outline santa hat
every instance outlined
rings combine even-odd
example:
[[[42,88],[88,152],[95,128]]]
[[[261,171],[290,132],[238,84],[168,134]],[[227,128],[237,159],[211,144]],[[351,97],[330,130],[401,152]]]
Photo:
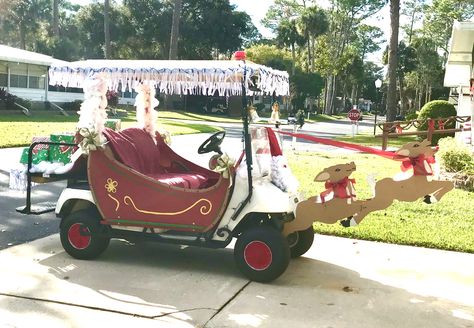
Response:
[[[270,147],[271,156],[273,157],[278,156],[282,156],[282,151],[277,138],[274,131],[269,127],[266,128],[269,141]]]

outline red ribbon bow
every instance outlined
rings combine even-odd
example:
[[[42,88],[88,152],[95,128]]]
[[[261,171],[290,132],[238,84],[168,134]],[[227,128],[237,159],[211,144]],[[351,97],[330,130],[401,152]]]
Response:
[[[408,171],[409,169],[413,168],[414,172],[413,174],[416,175],[425,175],[423,176],[433,175],[433,171],[430,164],[432,164],[436,162],[434,157],[432,156],[419,155],[418,157],[410,158],[409,158],[405,160],[401,163],[401,170],[404,172]],[[427,165],[427,167],[425,165],[425,161]]]
[[[347,188],[350,183],[351,185],[355,184],[355,179],[350,179],[346,176],[345,178],[341,180],[336,182],[326,181],[325,186],[326,190],[321,193],[320,197],[323,203],[325,202],[325,197],[331,193],[332,192],[334,192],[334,198],[338,198],[347,199],[355,197],[356,195],[351,193],[351,191]]]

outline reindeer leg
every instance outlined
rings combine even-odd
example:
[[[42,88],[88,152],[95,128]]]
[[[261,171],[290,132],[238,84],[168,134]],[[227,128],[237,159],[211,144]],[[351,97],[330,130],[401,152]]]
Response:
[[[393,203],[393,199],[385,198],[380,198],[374,197],[374,198],[366,201],[366,205],[364,206],[360,212],[356,213],[353,219],[354,220],[356,224],[360,224],[361,221],[370,213],[375,211],[382,210],[388,207]]]
[[[438,181],[441,187],[433,193],[432,193],[430,198],[431,202],[432,203],[441,200],[441,199],[446,193],[450,191],[454,188],[454,184],[452,182],[448,181]],[[428,196],[425,196],[425,200],[427,197]]]

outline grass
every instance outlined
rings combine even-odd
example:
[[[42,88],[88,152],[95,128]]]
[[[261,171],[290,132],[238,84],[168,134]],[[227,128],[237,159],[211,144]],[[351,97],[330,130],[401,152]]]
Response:
[[[407,203],[395,201],[389,208],[369,214],[356,228],[344,228],[337,224],[330,225],[319,223],[314,224],[315,231],[319,233],[353,238],[442,249],[474,253],[474,195],[470,192],[459,190],[452,190],[440,202],[428,205],[419,200],[415,202]],[[354,161],[358,169],[351,177],[356,179],[357,198],[363,199],[372,197],[366,178],[367,174],[373,173],[379,178],[390,177],[400,171],[399,162],[389,160],[372,155],[353,153],[345,155],[326,153],[296,152],[287,156],[293,171],[301,184],[301,189],[307,197],[319,194],[325,189],[322,183],[313,182],[313,177],[324,168],[332,165]]]
[[[234,123],[239,123],[243,121],[239,118],[233,118],[225,116],[219,115],[215,115],[201,114],[182,111],[166,111],[158,110],[158,117],[164,119],[173,119],[186,120],[207,121],[211,122]]]
[[[22,115],[0,115],[0,148],[23,146],[29,145],[33,136],[47,136],[52,133],[65,132],[74,132],[78,120],[78,116],[71,116],[67,117],[60,115],[49,114],[45,115],[38,115],[29,117]],[[213,133],[222,129],[203,124],[191,124],[165,120],[161,120],[157,127],[168,131],[173,135],[200,133]],[[124,128],[135,126],[136,122],[133,115],[122,118],[121,126]]]
[[[347,142],[354,143],[366,146],[377,146],[381,147],[382,143],[382,137],[376,137],[372,134],[360,134],[353,137],[349,136],[344,136],[336,137],[335,140],[343,141]],[[388,147],[394,147],[398,148],[405,144],[416,140],[416,136],[402,136],[394,138],[388,138]]]
[[[230,123],[240,123],[243,121],[239,118],[233,118],[221,115],[214,115],[194,113],[176,110],[176,111],[159,110],[159,118],[168,119],[190,120],[203,121],[215,122]],[[309,119],[307,119],[307,115],[305,120],[307,123],[322,122],[328,122],[345,118],[347,116],[341,115],[336,115],[316,114],[318,115],[311,114]],[[266,112],[266,113],[259,116],[266,123],[270,117],[270,112]],[[280,115],[282,119],[287,119],[288,115],[283,113]]]

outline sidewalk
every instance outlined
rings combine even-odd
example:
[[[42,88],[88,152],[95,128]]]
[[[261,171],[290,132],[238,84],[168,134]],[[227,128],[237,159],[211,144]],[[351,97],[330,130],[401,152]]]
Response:
[[[122,327],[377,327],[473,327],[474,320],[474,255],[378,243],[317,235],[312,248],[304,257],[293,260],[285,274],[271,284],[261,284],[248,281],[242,277],[235,266],[231,249],[215,250],[157,244],[151,243],[134,245],[115,239],[104,254],[96,261],[82,261],[73,259],[62,250],[58,234],[26,244],[0,251],[0,327],[93,327],[99,322],[107,322],[107,326]]]

